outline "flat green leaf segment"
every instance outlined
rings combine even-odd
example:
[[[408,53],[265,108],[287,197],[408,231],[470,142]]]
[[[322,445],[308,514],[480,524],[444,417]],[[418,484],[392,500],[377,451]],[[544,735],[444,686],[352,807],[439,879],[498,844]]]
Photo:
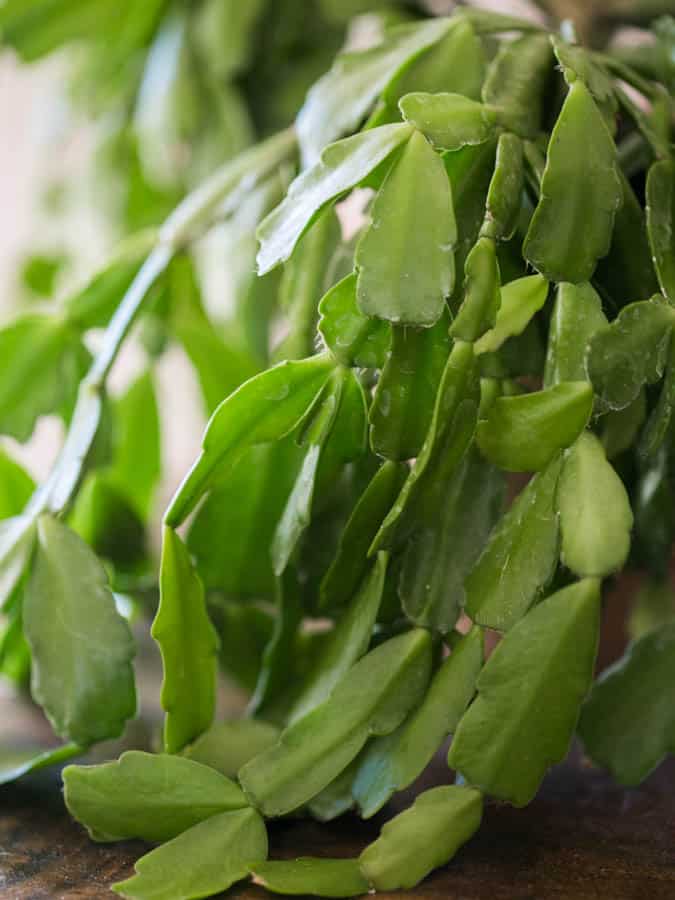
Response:
[[[213,414],[204,435],[201,453],[173,499],[165,517],[166,524],[174,528],[181,524],[194,508],[205,492],[211,488],[228,465],[232,466],[243,452],[255,445],[279,440],[295,428],[303,417],[327,380],[334,367],[329,355],[320,355],[297,362],[284,362],[258,375],[246,382],[224,401]]]
[[[1,753],[0,758],[0,785],[12,782],[28,774],[51,766],[55,766],[67,762],[83,753],[83,748],[71,743],[46,751],[37,748],[15,753]]]
[[[482,816],[482,797],[479,791],[469,787],[447,786],[430,789],[421,794],[412,806],[385,824],[379,838],[362,852],[358,862],[365,877],[376,891],[385,891],[412,888],[434,869],[448,862],[479,827]]]
[[[92,766],[68,766],[63,773],[65,802],[71,815],[86,827],[93,839],[99,841],[115,841],[136,838],[153,842],[168,841],[199,822],[226,811],[245,808],[248,804],[240,788],[222,774],[198,762],[176,756],[130,751],[122,754],[118,761]]]
[[[476,627],[459,640],[432,679],[423,702],[396,731],[387,736],[373,740],[359,759],[357,772],[352,785],[352,793],[364,818],[369,818],[381,809],[395,792],[405,789],[423,772],[447,736],[453,732],[475,692],[476,679],[483,664],[483,638],[480,629]]]
[[[547,35],[535,34],[521,36],[515,40],[502,43],[488,70],[482,91],[483,102],[500,110],[500,122],[509,129],[524,138],[535,138],[539,130],[543,111],[543,104],[552,62],[551,46]]]
[[[254,805],[267,816],[279,816],[298,808],[315,796],[341,773],[360,751],[370,736],[387,734],[395,729],[422,698],[429,678],[431,662],[431,639],[424,630],[414,630],[389,640],[370,652],[351,668],[321,705],[283,731],[278,742],[246,765],[239,774],[241,784]]]
[[[258,230],[260,249],[257,260],[259,274],[263,275],[279,263],[288,259],[301,236],[319,211],[327,204],[353,188],[405,141],[409,139],[413,129],[407,124],[392,124],[366,131],[329,145],[323,150],[319,161],[299,175],[291,185],[283,202],[264,219]]]
[[[132,878],[114,885],[113,890],[122,896],[134,900],[195,900],[227,890],[231,885],[247,876],[251,866],[267,857],[267,837],[264,822],[256,811],[251,808],[217,814],[196,825],[141,858],[135,865],[136,874]]]
[[[557,503],[560,512],[561,546],[561,560],[578,576],[604,577],[621,568],[626,561],[630,547],[630,535],[633,523],[633,516],[628,496],[623,483],[607,459],[602,444],[591,432],[584,432],[566,453],[558,487]]]
[[[275,893],[286,895],[307,895],[332,898],[352,897],[368,893],[370,886],[361,872],[357,859],[335,859],[303,857],[289,861],[266,861],[251,868],[253,882]]]
[[[497,119],[497,113],[489,107],[456,93],[431,93],[414,92],[406,95],[400,100],[399,105],[404,120],[415,126],[437,147],[444,150],[457,150],[464,146],[483,143],[494,135]]]
[[[648,633],[631,645],[624,657],[604,672],[595,684],[583,708],[579,729],[586,751],[597,764],[608,769],[621,785],[632,786],[639,785],[667,754],[675,752],[675,712],[672,701],[673,671],[675,667],[675,624],[666,624]]]
[[[500,275],[495,243],[491,238],[481,237],[473,247],[466,258],[464,266],[464,299],[456,317],[453,321],[450,330],[453,337],[468,341],[475,342],[489,329],[494,326],[501,303]]]
[[[329,72],[320,79],[310,91],[297,119],[296,126],[305,165],[314,165],[325,146],[358,126],[390,81],[421,53],[441,40],[455,24],[446,19],[437,19],[414,25],[406,25],[392,28],[380,44],[367,51],[341,54]]]
[[[500,397],[489,408],[486,418],[479,422],[476,437],[480,450],[489,461],[508,471],[538,471],[546,467],[559,451],[571,445],[585,427],[592,412],[593,396],[591,388],[586,382],[563,382],[546,390],[517,396]]]
[[[187,549],[172,528],[164,527],[160,577],[160,602],[151,632],[161,651],[164,673],[161,695],[161,704],[166,713],[164,725],[164,747],[167,752],[174,753],[196,738],[211,725],[215,704],[216,656],[219,645],[218,637],[207,613],[203,586],[191,563]]]
[[[276,742],[279,734],[278,729],[269,723],[253,719],[241,719],[215,723],[194,742],[184,749],[183,755],[187,758],[216,770],[229,778],[236,778],[239,769],[251,759]]]
[[[522,140],[514,134],[504,132],[499,135],[494,171],[489,187],[486,203],[486,216],[480,233],[495,240],[507,241],[512,238],[516,230],[521,207],[525,175],[523,144]]]
[[[494,326],[475,342],[474,349],[477,355],[498,350],[508,338],[522,334],[534,315],[543,307],[548,295],[548,284],[542,276],[536,275],[515,280],[501,287],[501,301]]]
[[[623,309],[611,324],[595,331],[589,342],[586,361],[588,375],[599,398],[609,409],[620,410],[629,405],[637,396],[643,385],[656,383],[662,377],[667,361],[675,317],[674,310],[657,294],[652,299],[631,304]]]
[[[337,361],[349,367],[381,368],[391,341],[391,335],[386,323],[364,315],[358,308],[356,291],[357,281],[357,273],[352,273],[336,284],[321,300],[319,306],[320,319],[318,329],[326,344]]]
[[[647,227],[651,249],[662,292],[671,304],[675,304],[675,164],[669,159],[654,163],[649,172],[647,180]]]
[[[589,283],[579,284],[561,283],[557,288],[556,298],[550,322],[546,362],[544,373],[544,386],[547,388],[565,381],[580,381],[588,379],[586,368],[586,357],[588,345],[593,335],[608,324],[599,295]]]
[[[505,631],[514,626],[527,611],[554,574],[558,558],[559,540],[559,521],[555,501],[562,460],[558,457],[543,471],[533,477],[495,527],[485,549],[465,583],[466,595],[466,611],[472,619],[483,626]]]
[[[22,467],[6,453],[4,449],[0,447],[0,520],[20,515],[34,490],[34,484],[32,479]]]
[[[393,323],[426,327],[433,325],[442,315],[445,300],[451,293],[454,283],[454,260],[453,251],[457,236],[450,185],[442,161],[420,132],[414,131],[391,168],[374,202],[371,213],[372,221],[360,240],[355,253],[355,264],[358,272],[357,299],[359,307],[365,315],[387,320]],[[372,134],[382,129],[376,129],[364,135]]]
[[[541,197],[530,225],[522,251],[528,261],[551,282],[589,282],[598,260],[609,252],[615,215],[623,200],[623,187],[617,171],[616,149],[602,117],[589,91],[579,79],[571,86],[550,140],[546,166],[541,186]]]
[[[599,631],[600,598],[598,581],[589,578],[557,592],[543,601],[523,618],[504,638],[494,651],[477,680],[478,695],[461,720],[450,748],[449,764],[463,775],[468,782],[488,794],[522,807],[532,800],[548,767],[562,760],[567,754],[577,721],[581,703],[591,684]]]
[[[84,747],[96,741],[120,736],[126,721],[136,713],[136,698],[131,661],[135,653],[133,640],[127,623],[117,612],[105,570],[91,549],[67,527],[54,518],[44,515],[38,520],[35,560],[24,594],[23,613],[24,632],[31,651],[31,694],[43,709],[56,733],[60,736]]]

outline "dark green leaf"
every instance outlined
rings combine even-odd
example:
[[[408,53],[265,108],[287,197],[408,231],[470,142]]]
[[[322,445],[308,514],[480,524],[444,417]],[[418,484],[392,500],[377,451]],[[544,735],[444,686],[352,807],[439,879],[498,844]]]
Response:
[[[534,275],[515,280],[501,287],[501,304],[498,310],[494,327],[477,340],[474,348],[477,355],[498,350],[508,338],[522,334],[532,318],[543,307],[548,295],[548,284],[542,276]]]
[[[645,419],[646,413],[646,404],[645,391],[642,390],[633,402],[623,409],[616,411],[610,411],[602,416],[601,423],[602,428],[601,439],[608,459],[612,459],[632,446]],[[668,380],[664,381],[664,390]],[[645,430],[645,437],[649,432]]]
[[[450,333],[453,337],[472,342],[477,340],[488,329],[494,326],[501,301],[499,265],[497,259],[495,243],[491,238],[481,237],[470,251],[466,259],[464,269],[464,299],[457,315],[450,326]]]
[[[587,424],[592,410],[593,396],[590,386],[585,382],[563,382],[542,391],[516,396],[499,397],[490,407],[485,418],[478,423],[476,441],[481,451],[492,463],[508,471],[538,471],[546,467],[559,451],[571,445]]]
[[[353,794],[363,817],[368,818],[375,814],[395,792],[405,789],[423,772],[447,736],[453,732],[474,694],[476,679],[483,664],[483,637],[479,628],[475,627],[465,637],[461,638],[433,678],[423,702],[399,728],[390,735],[373,740],[367,747],[359,761],[357,773],[353,786]]]
[[[601,299],[589,283],[575,285],[568,283],[561,283],[557,288],[556,298],[550,322],[546,364],[544,374],[544,387],[548,388],[565,381],[581,381],[587,379],[585,359],[589,341],[594,334],[608,324],[603,312]]]
[[[535,138],[540,128],[544,96],[550,75],[552,59],[551,47],[547,36],[534,34],[520,37],[512,41],[503,42],[489,67],[483,87],[482,96],[484,103],[500,109],[500,118],[507,128],[523,137]]]
[[[135,864],[136,875],[113,886],[114,892],[133,900],[193,900],[219,893],[247,876],[251,866],[267,857],[267,837],[263,820],[254,809],[242,809],[236,811],[221,813],[195,825],[172,840],[147,854]]]
[[[648,174],[646,192],[647,227],[652,254],[662,292],[671,304],[675,304],[675,164],[670,160],[663,160],[653,164]]]
[[[502,631],[508,630],[524,615],[553,575],[558,559],[558,517],[555,505],[556,490],[562,461],[557,458],[542,472],[534,476],[500,521],[492,533],[488,544],[465,584],[467,598],[466,611],[473,620],[482,625]]]
[[[308,895],[332,898],[352,897],[368,893],[369,886],[360,870],[358,860],[301,857],[294,860],[284,861],[270,861],[256,865],[251,869],[254,883],[259,885],[272,892],[287,895]]]
[[[457,93],[431,93],[415,92],[405,95],[398,104],[404,120],[417,128],[438,148],[449,151],[457,150],[467,145],[482,144],[495,135],[498,115],[494,109]]]
[[[669,358],[658,401],[650,415],[640,439],[638,450],[641,457],[646,458],[654,455],[662,445],[668,435],[675,406],[675,340],[671,339]],[[639,425],[641,421],[636,414],[635,421]],[[644,416],[644,403],[642,411]]]
[[[486,217],[481,233],[496,240],[507,241],[512,238],[516,230],[521,209],[524,180],[524,167],[523,142],[515,135],[506,132],[501,134],[498,141],[495,170],[490,183],[486,205]]]
[[[69,527],[85,541],[98,555],[122,569],[129,569],[143,559],[145,548],[145,531],[143,521],[122,491],[110,480],[107,472],[98,469],[89,473],[80,487],[76,501],[67,519]]]
[[[133,640],[127,623],[117,612],[105,571],[95,555],[80,538],[54,518],[42,515],[37,524],[37,548],[32,573],[24,593],[23,618],[25,634],[32,653],[31,691],[34,698],[42,707],[56,733],[84,747],[95,741],[120,736],[126,721],[136,713],[136,699],[131,661],[134,654]]]
[[[162,556],[160,571],[160,602],[151,632],[161,651],[164,673],[161,695],[161,704],[166,713],[164,725],[164,746],[166,751],[172,753],[180,750],[209,727],[213,719],[215,701],[216,655],[219,644],[217,635],[207,613],[202,584],[192,565],[187,549],[173,529],[164,526]]]
[[[420,794],[412,806],[385,824],[377,841],[367,847],[359,858],[360,869],[369,883],[378,891],[386,891],[412,888],[434,869],[448,862],[479,827],[482,815],[482,797],[478,790],[453,785],[433,788]]]
[[[358,308],[356,296],[357,274],[353,272],[340,281],[324,295],[319,305],[320,319],[318,329],[335,359],[344,365],[352,367],[383,368],[385,356],[391,342],[391,334],[387,323],[364,315]]]
[[[232,679],[249,694],[253,692],[260,677],[264,653],[271,640],[275,625],[275,619],[269,612],[256,606],[235,601],[224,603],[219,609],[219,616],[222,620],[222,626],[220,630],[221,642],[221,663],[228,677]]]
[[[669,624],[652,631],[631,645],[623,658],[603,672],[595,684],[583,709],[579,729],[586,751],[596,763],[610,770],[614,778],[622,785],[635,786],[642,782],[667,754],[675,752],[675,709],[672,702],[672,688],[675,664],[675,624]]]
[[[260,249],[257,260],[259,274],[262,275],[290,257],[297,242],[318,213],[330,202],[357,185],[398,147],[410,138],[412,127],[405,124],[392,124],[369,130],[329,145],[322,151],[320,160],[300,174],[293,182],[284,201],[264,219],[258,230]]]
[[[636,397],[644,384],[653,384],[662,377],[667,361],[675,315],[671,307],[657,295],[650,300],[634,303],[624,308],[611,324],[594,332],[589,341],[586,361],[587,371],[595,392],[603,403],[611,409],[621,409],[629,405]]]
[[[248,763],[238,775],[247,795],[266,816],[277,816],[298,808],[315,796],[341,773],[363,747],[369,736],[387,734],[395,729],[420,700],[426,688],[431,666],[431,642],[427,632],[417,629],[386,641],[361,659],[338,684],[323,704],[284,731],[277,744]]]
[[[448,316],[444,315],[431,329],[416,329],[403,326],[393,326],[391,350],[379,379],[369,414],[371,447],[379,456],[393,460],[406,460],[417,456],[424,442],[433,414],[438,389],[449,354],[451,342],[448,335]]]
[[[524,806],[532,800],[548,767],[563,760],[567,754],[577,721],[581,703],[591,684],[599,632],[600,598],[598,581],[587,579],[555,593],[526,615],[498,645],[479,676],[477,683],[478,695],[460,722],[449,753],[449,762],[467,781],[489,794],[518,806]]]
[[[551,281],[586,282],[591,278],[598,260],[607,254],[610,248],[615,215],[623,200],[623,186],[618,174],[615,146],[604,121],[588,90],[580,80],[572,84],[550,139],[546,165],[541,186],[541,197],[530,224],[523,248],[524,255],[531,264]]]
[[[91,766],[68,766],[63,773],[65,802],[70,814],[87,828],[93,840],[105,842],[137,838],[153,842],[163,842],[171,839],[199,822],[219,813],[247,807],[246,799],[236,784],[206,765],[176,756],[130,751],[122,754],[117,761]]]
[[[450,185],[442,161],[422,135],[415,130],[389,172],[373,204],[371,223],[362,236],[356,248],[355,264],[358,271],[357,300],[361,311],[366,315],[388,320],[393,323],[430,327],[442,316],[445,298],[451,294],[454,283],[454,260],[452,252],[457,238]]]
[[[278,738],[278,729],[269,723],[249,718],[215,723],[194,742],[184,749],[183,755],[189,759],[214,769],[229,778],[236,778],[239,769],[251,759],[274,744]]]

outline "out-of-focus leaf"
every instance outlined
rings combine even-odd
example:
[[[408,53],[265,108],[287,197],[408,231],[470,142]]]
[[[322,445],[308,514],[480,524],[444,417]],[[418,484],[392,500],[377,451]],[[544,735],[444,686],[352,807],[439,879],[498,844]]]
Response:
[[[653,164],[648,174],[646,192],[647,227],[651,249],[662,292],[671,304],[675,305],[675,164],[670,160],[662,160]]]
[[[238,770],[251,759],[274,744],[278,737],[278,729],[269,723],[252,719],[242,719],[216,723],[184,750],[183,755],[189,759],[214,769],[229,778],[236,778]]]
[[[0,446],[0,520],[19,515],[23,510],[34,490],[34,483],[32,479],[20,464],[13,460],[4,449]]]
[[[540,128],[544,96],[551,70],[552,56],[551,47],[547,35],[524,35],[510,42],[503,42],[488,69],[482,92],[483,103],[501,109],[501,118],[508,128],[523,137],[534,138]]]
[[[50,750],[36,749],[7,754],[3,753],[0,757],[0,785],[6,784],[33,772],[52,766],[56,766],[78,756],[83,752],[83,748],[71,743]]]

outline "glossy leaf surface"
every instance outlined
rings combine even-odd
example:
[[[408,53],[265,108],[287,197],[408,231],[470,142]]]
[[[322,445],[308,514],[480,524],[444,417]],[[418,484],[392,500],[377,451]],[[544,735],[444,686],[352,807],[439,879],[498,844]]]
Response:
[[[533,275],[513,281],[501,287],[501,303],[493,327],[475,342],[475,351],[478,355],[487,352],[493,352],[499,349],[508,338],[522,334],[532,318],[543,306],[548,296],[548,283],[541,275]]]
[[[599,631],[600,598],[597,580],[590,579],[577,583],[550,596],[524,617],[501,641],[486,664],[477,681],[478,695],[461,720],[450,749],[449,764],[463,775],[468,782],[489,794],[518,806],[524,806],[532,800],[548,767],[562,760],[567,754],[577,721],[581,703],[591,684]]]
[[[675,164],[670,160],[662,160],[654,164],[648,174],[646,192],[647,190],[647,226],[654,262],[663,294],[675,306]]]
[[[319,305],[319,331],[334,357],[342,364],[350,367],[381,368],[384,364],[385,357],[391,343],[391,335],[387,323],[364,315],[358,307],[356,296],[357,275],[353,272],[339,282],[325,294]]]
[[[473,342],[495,325],[497,314],[501,304],[500,275],[495,244],[491,238],[481,237],[467,255],[464,267],[464,299],[456,317],[450,327],[450,333],[453,337]]]
[[[486,206],[486,219],[482,229],[483,234],[496,240],[509,240],[515,234],[521,207],[524,184],[524,166],[523,143],[516,135],[505,132],[499,135],[494,173],[490,183]]]
[[[307,895],[332,898],[352,897],[367,893],[370,887],[361,873],[357,859],[335,859],[302,857],[294,860],[268,861],[252,867],[253,882],[270,891],[284,895]]]
[[[450,151],[459,149],[464,146],[483,143],[493,136],[498,115],[491,108],[457,93],[432,93],[414,92],[406,95],[400,100],[399,105],[404,120],[417,128],[438,148]]]
[[[581,284],[561,283],[557,288],[556,298],[550,321],[546,362],[544,374],[544,387],[548,388],[565,381],[582,381],[588,378],[586,371],[586,353],[589,342],[594,333],[608,324],[602,308],[602,302],[594,288],[588,283]]]

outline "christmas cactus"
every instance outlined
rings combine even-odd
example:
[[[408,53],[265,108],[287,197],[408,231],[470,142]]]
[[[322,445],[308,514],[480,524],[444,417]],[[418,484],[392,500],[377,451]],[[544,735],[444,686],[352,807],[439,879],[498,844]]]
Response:
[[[672,141],[675,21],[658,19],[648,50],[587,49],[569,24],[556,28],[463,6],[447,17],[380,16],[373,45],[341,54],[310,90],[293,125],[245,149],[187,194],[159,228],[141,232],[93,279],[51,313],[25,315],[0,332],[0,431],[24,442],[44,413],[61,412],[68,433],[49,477],[37,487],[7,454],[0,455],[0,593],[5,619],[0,655],[3,674],[29,686],[63,745],[5,769],[3,780],[81,755],[90,745],[120,735],[136,711],[132,634],[119,595],[146,611],[160,585],[151,634],[162,652],[164,725],[158,753],[133,748],[112,762],[64,769],[65,803],[96,841],[138,838],[158,844],[114,890],[126,897],[169,900],[210,896],[249,876],[273,892],[339,897],[411,887],[449,860],[477,829],[485,803],[529,804],[549,767],[564,759],[576,734],[589,758],[625,785],[638,785],[675,746],[675,612],[668,575],[675,530],[675,160]],[[168,340],[181,341],[197,370],[211,416],[197,457],[165,511],[158,579],[144,553],[144,531],[161,465],[152,369]],[[446,782],[423,792],[355,859],[268,860],[266,821],[292,814],[328,821],[351,810],[368,819],[419,777],[451,735]],[[257,225],[257,275],[246,280],[236,339],[226,342],[204,309],[193,264],[194,245],[226,218],[248,239]],[[604,588],[629,564],[645,574],[630,620],[634,641],[621,660],[594,679]],[[107,376],[138,319],[144,320],[149,369],[120,397],[109,397]],[[217,685],[222,671],[249,693],[246,715],[236,722],[215,720]],[[92,358],[83,341],[92,329],[105,329]]]

